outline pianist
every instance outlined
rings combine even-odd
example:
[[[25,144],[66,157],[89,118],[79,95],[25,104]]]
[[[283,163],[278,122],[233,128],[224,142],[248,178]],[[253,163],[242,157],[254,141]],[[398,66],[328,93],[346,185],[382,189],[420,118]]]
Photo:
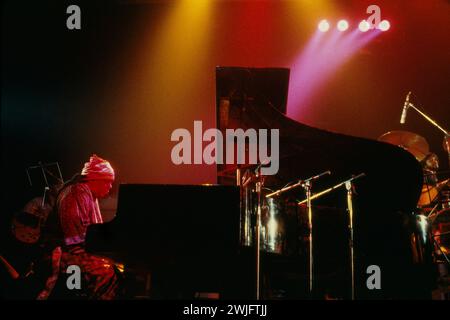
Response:
[[[63,274],[69,265],[77,265],[81,269],[83,293],[90,299],[98,299],[105,300],[114,299],[118,293],[119,283],[119,276],[112,260],[85,252],[84,245],[86,230],[89,225],[103,222],[97,199],[106,197],[111,189],[115,176],[114,171],[109,162],[93,154],[85,164],[81,174],[75,176],[60,192],[57,199],[57,212],[64,239],[64,244],[62,248],[61,265],[61,270]]]

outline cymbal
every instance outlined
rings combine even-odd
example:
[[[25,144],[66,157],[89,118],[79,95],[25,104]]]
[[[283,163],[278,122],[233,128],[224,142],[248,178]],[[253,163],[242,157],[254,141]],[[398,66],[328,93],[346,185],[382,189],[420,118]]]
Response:
[[[422,161],[426,157],[429,152],[429,146],[426,140],[421,136],[411,132],[405,131],[390,131],[380,136],[377,140],[385,142],[401,147],[412,154],[418,161]]]

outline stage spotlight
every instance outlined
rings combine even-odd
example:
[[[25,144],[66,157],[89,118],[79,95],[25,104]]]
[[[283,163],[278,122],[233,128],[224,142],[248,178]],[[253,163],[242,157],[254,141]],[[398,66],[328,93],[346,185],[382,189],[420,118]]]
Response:
[[[348,29],[349,25],[347,21],[345,20],[341,20],[337,23],[337,27],[339,31],[344,31]]]
[[[330,26],[330,25],[327,20],[322,20],[318,25],[318,29],[322,32],[327,32],[329,30]]]
[[[359,24],[359,26],[358,26],[360,31],[362,32],[366,32],[370,29],[370,25],[366,20],[362,20]]]
[[[381,31],[385,31],[389,30],[390,26],[390,24],[388,20],[384,20],[379,23],[378,27]]]

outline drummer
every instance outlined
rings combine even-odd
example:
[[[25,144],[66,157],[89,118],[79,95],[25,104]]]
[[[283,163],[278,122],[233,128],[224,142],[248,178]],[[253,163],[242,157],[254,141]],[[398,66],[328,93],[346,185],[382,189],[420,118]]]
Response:
[[[430,153],[421,161],[420,162],[422,166],[424,174],[424,184],[432,186],[434,186],[438,183],[438,179],[437,178],[436,173],[439,168],[439,161],[437,155],[433,153]]]

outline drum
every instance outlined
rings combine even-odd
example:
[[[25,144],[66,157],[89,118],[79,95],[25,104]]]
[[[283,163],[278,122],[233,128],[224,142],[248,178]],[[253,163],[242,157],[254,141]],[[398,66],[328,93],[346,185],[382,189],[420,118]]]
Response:
[[[37,215],[22,211],[14,214],[11,226],[11,231],[15,238],[20,241],[27,244],[33,244],[37,243],[41,235],[41,227],[42,219]]]
[[[261,251],[276,254],[287,254],[288,246],[287,242],[290,237],[288,235],[288,221],[290,216],[296,220],[297,214],[289,214],[290,210],[288,205],[283,197],[266,198],[265,194],[272,192],[268,190],[263,190],[261,200],[261,217],[260,240],[260,245]],[[243,205],[241,213],[241,246],[252,247],[256,244],[256,219],[258,207],[258,195],[253,189],[243,189]],[[296,225],[295,220],[293,225]]]
[[[429,184],[424,184],[422,188],[421,194],[418,203],[418,207],[424,207],[428,206],[434,202],[437,198],[439,191],[437,187]]]
[[[261,249],[264,251],[273,253],[282,254],[286,238],[285,227],[285,220],[284,216],[285,212],[284,205],[278,198],[268,198],[264,200],[261,212]]]
[[[442,207],[442,209],[450,209],[450,190],[442,190],[440,194],[440,200]]]
[[[415,214],[414,217],[414,222],[413,231],[410,235],[411,246],[412,252],[413,262],[417,264],[422,264],[426,263],[426,261],[431,259],[433,250],[433,245],[432,241],[431,228],[428,217],[424,214]]]
[[[443,181],[434,183],[433,180],[426,180],[423,186],[422,190],[421,195],[418,202],[418,207],[425,207],[431,205],[439,199],[442,204],[442,208],[450,207],[450,195],[448,190],[445,190],[445,188],[448,188],[450,184],[450,179],[448,179]]]

